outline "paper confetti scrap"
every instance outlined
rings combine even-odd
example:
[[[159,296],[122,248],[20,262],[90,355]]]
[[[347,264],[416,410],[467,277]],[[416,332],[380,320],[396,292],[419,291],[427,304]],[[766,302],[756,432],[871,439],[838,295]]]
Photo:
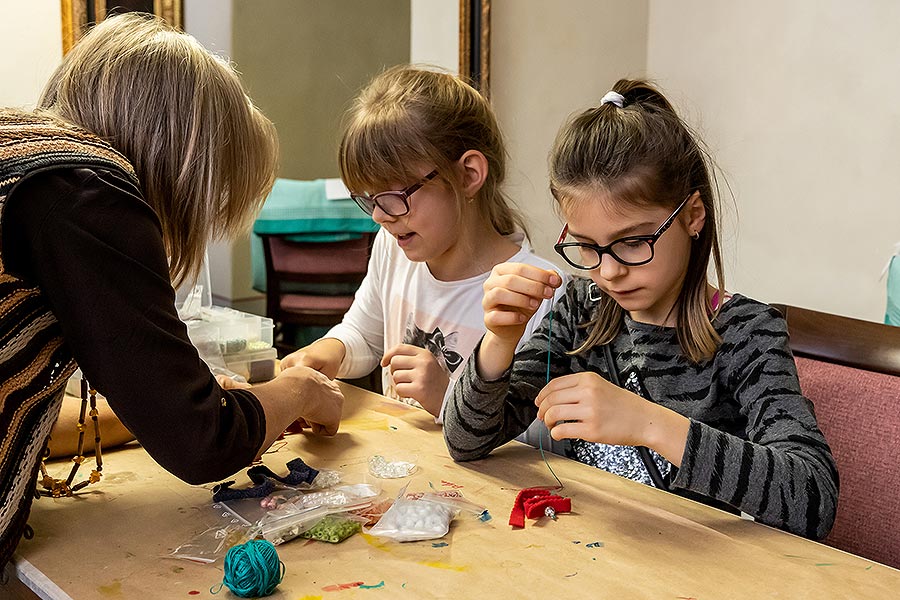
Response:
[[[385,583],[382,579],[378,584],[372,585],[360,585],[359,588],[362,589],[376,589],[385,587]]]
[[[354,582],[339,584],[335,584],[323,587],[322,590],[328,592],[341,591],[358,587],[365,583],[361,581],[356,581],[358,582]]]

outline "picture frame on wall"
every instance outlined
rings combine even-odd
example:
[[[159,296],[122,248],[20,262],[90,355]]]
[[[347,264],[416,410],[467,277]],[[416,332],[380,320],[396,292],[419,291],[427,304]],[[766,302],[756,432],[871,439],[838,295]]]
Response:
[[[483,96],[490,99],[490,72],[491,0],[460,0],[459,37],[459,73],[462,78],[480,91]]]
[[[162,18],[177,28],[183,28],[182,5],[182,0],[61,0],[62,16],[62,47],[64,55],[70,50],[91,25],[98,23],[110,15],[125,12],[142,12],[154,14]]]

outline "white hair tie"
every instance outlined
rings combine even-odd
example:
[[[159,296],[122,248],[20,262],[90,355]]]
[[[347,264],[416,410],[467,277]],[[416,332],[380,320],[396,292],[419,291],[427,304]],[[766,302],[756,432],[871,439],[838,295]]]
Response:
[[[618,108],[623,108],[625,99],[622,95],[614,91],[608,91],[601,100],[600,105],[604,105],[608,103],[614,103]]]

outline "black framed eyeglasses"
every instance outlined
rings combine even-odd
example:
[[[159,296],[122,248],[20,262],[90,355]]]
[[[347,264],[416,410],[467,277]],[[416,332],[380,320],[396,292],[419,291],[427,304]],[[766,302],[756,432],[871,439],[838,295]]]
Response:
[[[422,187],[429,181],[438,175],[438,171],[435,169],[420,180],[403,190],[396,191],[392,190],[379,193],[374,195],[362,194],[351,194],[351,197],[363,211],[372,216],[376,207],[380,208],[387,215],[397,217],[408,214],[410,210],[408,199],[411,195]]]
[[[601,264],[603,255],[608,254],[621,264],[628,266],[640,266],[648,263],[654,258],[654,245],[664,232],[670,228],[675,219],[693,195],[693,191],[682,202],[653,235],[628,236],[616,240],[605,246],[584,242],[563,242],[568,233],[568,224],[565,225],[557,242],[554,246],[554,250],[565,259],[568,264],[580,270],[592,270],[598,268]]]

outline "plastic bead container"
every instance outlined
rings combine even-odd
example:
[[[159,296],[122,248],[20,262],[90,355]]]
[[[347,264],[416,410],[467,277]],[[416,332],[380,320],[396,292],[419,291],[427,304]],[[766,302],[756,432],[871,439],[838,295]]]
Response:
[[[190,339],[197,348],[202,358],[212,366],[223,367],[241,376],[250,383],[266,381],[274,377],[277,352],[273,345],[273,333],[274,327],[272,319],[251,314],[224,307],[213,306],[201,309],[199,319],[193,319],[186,322]]]

